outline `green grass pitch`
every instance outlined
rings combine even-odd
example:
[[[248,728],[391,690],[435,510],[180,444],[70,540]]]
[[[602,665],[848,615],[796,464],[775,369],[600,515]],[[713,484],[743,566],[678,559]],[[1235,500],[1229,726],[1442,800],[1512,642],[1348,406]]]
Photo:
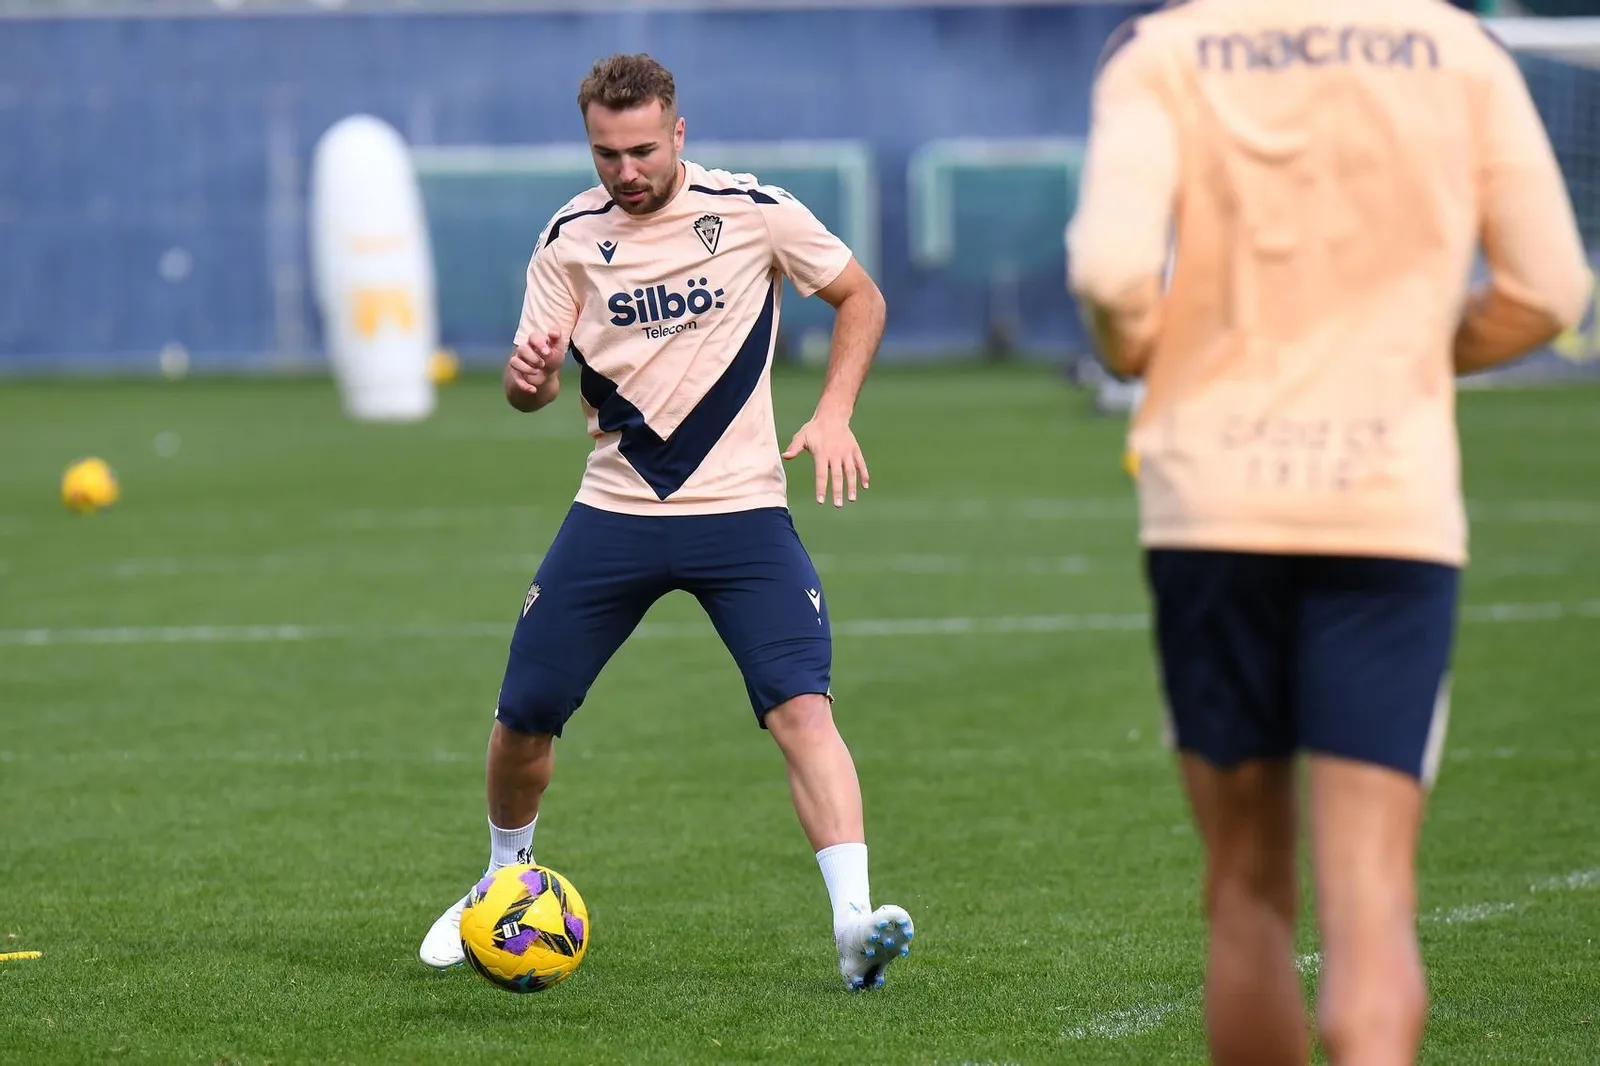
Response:
[[[864,779],[875,902],[901,902],[919,923],[915,954],[892,968],[884,994],[848,997],[836,973],[823,883],[789,806],[780,754],[752,722],[736,670],[692,600],[665,599],[606,671],[562,740],[536,843],[540,859],[571,877],[591,907],[595,940],[580,973],[547,994],[512,997],[464,970],[434,975],[414,955],[428,923],[478,875],[486,856],[481,761],[508,638],[530,577],[576,486],[588,446],[573,397],[534,417],[510,412],[490,377],[467,377],[444,392],[437,416],[413,427],[347,423],[327,381],[5,382],[0,400],[0,952],[41,950],[39,960],[0,962],[0,1061],[7,1063],[1142,1063],[1202,1061],[1197,846],[1165,751],[1118,421],[1085,417],[1085,399],[1042,368],[882,368],[871,380],[855,421],[874,476],[863,501],[841,513],[809,503],[809,457],[789,466],[798,524],[823,573],[836,629],[836,711]],[[1600,1062],[1600,389],[1464,393],[1460,407],[1475,528],[1446,761],[1424,836],[1421,928],[1434,998],[1424,1060],[1431,1064]],[[55,498],[61,469],[87,453],[105,457],[122,477],[124,499],[106,514],[74,517]],[[781,432],[792,432],[815,400],[817,376],[786,371],[776,380]],[[1316,978],[1315,936],[1301,934],[1308,988]]]

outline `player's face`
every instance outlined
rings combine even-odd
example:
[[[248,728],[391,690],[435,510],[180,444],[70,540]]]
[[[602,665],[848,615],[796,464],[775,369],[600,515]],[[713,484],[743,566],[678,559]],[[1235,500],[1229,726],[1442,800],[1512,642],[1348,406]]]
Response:
[[[609,194],[625,212],[637,215],[647,214],[664,206],[676,191],[679,178],[679,160],[684,138],[684,119],[663,108],[659,100],[652,100],[642,106],[618,111],[591,103],[584,117],[597,174]]]

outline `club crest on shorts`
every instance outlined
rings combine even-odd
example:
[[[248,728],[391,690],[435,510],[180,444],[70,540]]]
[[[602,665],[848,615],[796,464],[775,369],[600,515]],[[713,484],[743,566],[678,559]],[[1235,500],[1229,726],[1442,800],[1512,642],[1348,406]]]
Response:
[[[723,223],[721,217],[713,214],[706,214],[697,219],[692,226],[696,234],[707,248],[709,253],[715,254],[717,248]]]
[[[533,582],[530,586],[525,598],[521,614],[525,616],[530,608],[538,598],[541,592],[540,586],[537,582]]]

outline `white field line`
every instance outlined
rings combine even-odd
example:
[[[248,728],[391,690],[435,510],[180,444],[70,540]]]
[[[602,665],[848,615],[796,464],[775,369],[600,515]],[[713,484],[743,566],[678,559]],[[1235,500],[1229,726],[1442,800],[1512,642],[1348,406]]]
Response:
[[[140,557],[118,560],[92,571],[120,580],[163,579],[175,577],[305,573],[340,574],[446,574],[462,571],[531,574],[544,558],[541,554],[474,556],[465,558],[411,557],[365,552],[355,555],[292,555],[276,553],[252,556],[179,557]],[[1094,569],[1089,558],[1083,555],[1023,556],[921,553],[873,554],[814,554],[812,561],[820,574],[838,573],[949,576],[965,574],[1040,576],[1080,576]],[[6,572],[7,564],[0,559],[0,576]]]
[[[326,555],[295,556],[275,553],[256,556],[180,557],[143,557],[118,560],[94,571],[119,580],[164,579],[172,577],[309,574],[422,574],[445,575],[466,571],[533,573],[544,556],[538,554],[456,557],[442,562],[437,558],[408,557],[369,553],[348,556]]]
[[[213,532],[235,529],[265,529],[288,525],[352,531],[435,528],[501,529],[507,522],[533,520],[557,523],[568,508],[566,504],[357,509],[299,515],[254,514],[247,517],[192,510],[118,514],[114,519],[124,528],[161,527]],[[936,522],[986,521],[1027,522],[1100,521],[1131,522],[1137,515],[1137,501],[1132,493],[1108,497],[974,498],[874,498],[869,492],[861,501],[838,512],[841,517],[862,521]],[[1549,525],[1600,526],[1600,499],[1555,499],[1510,501],[1468,501],[1467,512],[1471,522]],[[0,515],[0,536],[24,533],[31,524],[20,515]],[[814,505],[799,502],[796,514],[810,513]]]
[[[1202,989],[1194,989],[1179,998],[1152,1004],[1139,1004],[1119,1010],[1100,1013],[1081,1024],[1062,1029],[1062,1039],[1074,1041],[1112,1041],[1138,1035],[1160,1027],[1179,1014],[1201,1006],[1203,995]],[[1527,898],[1505,901],[1479,903],[1438,910],[1418,917],[1419,924],[1461,925],[1485,921],[1521,912],[1532,902],[1531,897],[1543,893],[1586,890],[1600,887],[1600,868],[1575,871],[1569,874],[1530,883]],[[1321,957],[1319,952],[1296,957],[1296,968],[1304,975],[1320,971]]]
[[[1090,559],[1082,555],[1036,556],[1009,556],[986,554],[903,553],[884,555],[850,553],[813,555],[813,562],[820,574],[830,573],[922,575],[1001,574],[1041,576],[1086,574],[1095,568]]]
[[[395,763],[426,764],[482,761],[482,751],[437,750],[421,752],[353,750],[333,751],[289,750],[238,750],[175,753],[165,750],[104,749],[51,752],[0,749],[0,763],[60,763],[117,762],[138,763],[197,762],[277,765],[282,764]],[[1118,749],[1076,748],[1055,753],[1055,760],[1077,763],[1093,763],[1114,767],[1170,761],[1171,753],[1163,746],[1134,746]],[[1535,762],[1600,761],[1600,749],[1532,750],[1500,749],[1497,757]],[[1461,921],[1479,921],[1517,908],[1511,904],[1476,904],[1458,911],[1437,912],[1422,919],[1450,924]],[[1600,871],[1595,869],[1534,886],[1536,891],[1576,887],[1600,887]],[[1448,764],[1477,757],[1469,751],[1453,752],[1447,749],[1443,757]],[[1185,834],[1192,831],[1187,823],[1173,826],[1174,833]],[[1135,730],[1129,739],[1136,742],[1139,731]],[[960,757],[961,750],[945,754]],[[607,758],[626,758],[613,754]]]
[[[1600,760],[1600,749],[1574,747],[1536,751],[1503,746],[1490,749],[1470,749],[1464,748],[1447,752],[1446,758],[1452,762],[1472,762],[1534,760],[1550,762],[1582,762]]]
[[[1572,571],[1571,558],[1558,555],[1548,555],[1540,557],[1514,557],[1495,558],[1470,564],[1471,573],[1478,578],[1490,577],[1495,578],[1553,576],[1565,575]]]
[[[1125,1009],[1098,1014],[1084,1024],[1065,1028],[1061,1034],[1065,1039],[1079,1041],[1093,1040],[1114,1041],[1137,1035],[1161,1027],[1172,1015],[1200,1005],[1202,996],[1198,990],[1178,999],[1155,1004],[1137,1005]]]
[[[50,752],[0,749],[0,764],[204,763],[261,765],[422,764],[482,763],[482,749],[457,751],[438,749],[430,751],[380,750],[238,750],[173,752],[165,749],[94,749]],[[1154,748],[1132,748],[1125,750],[1097,749],[1074,749],[1053,754],[1057,761],[1123,766],[1139,762],[1163,761],[1170,757],[1166,750]],[[613,752],[606,755],[607,760],[651,761],[656,755],[632,756]],[[591,754],[583,751],[573,758],[590,758]],[[1182,832],[1189,832],[1188,825],[1176,827]]]
[[[337,623],[227,624],[83,627],[35,627],[0,629],[0,647],[102,644],[141,645],[227,643],[284,643],[358,639],[441,639],[509,637],[515,619],[400,625]],[[1085,632],[1145,632],[1150,620],[1145,612],[861,619],[835,621],[832,628],[835,635],[850,638],[1034,634]],[[1461,611],[1462,622],[1474,624],[1532,623],[1600,618],[1600,599],[1569,603],[1509,603],[1469,605]],[[670,639],[700,637],[710,631],[708,622],[644,624],[634,633],[634,639]]]
[[[120,580],[163,579],[177,577],[261,574],[332,573],[445,575],[453,572],[530,573],[543,561],[542,553],[456,557],[442,560],[437,556],[409,557],[366,551],[348,555],[295,555],[280,553],[246,556],[133,557],[94,567],[92,572]],[[820,574],[890,574],[914,576],[1003,575],[1048,576],[1080,576],[1100,569],[1089,556],[1080,554],[1007,556],[990,553],[951,554],[947,553],[814,553],[811,559]],[[1480,578],[1558,576],[1571,572],[1570,561],[1559,557],[1501,559],[1473,565],[1472,572]],[[8,563],[0,559],[0,577],[12,570]]]
[[[39,752],[0,750],[0,764],[82,764],[127,763],[132,764],[189,763],[253,765],[327,765],[373,763],[378,764],[445,764],[482,762],[481,752],[439,750],[415,753],[348,750],[315,752],[306,750],[258,751],[232,749],[224,751],[177,753],[158,750],[119,750],[104,749],[61,752]]]
[[[473,555],[448,558],[393,555],[367,551],[349,555],[272,553],[247,556],[165,556],[125,558],[87,570],[121,581],[199,576],[319,574],[447,575],[458,571],[531,574],[544,558],[542,554]],[[938,577],[966,575],[1052,577],[1082,576],[1104,568],[1083,554],[1010,556],[991,553],[950,554],[946,553],[818,553],[811,558],[819,574],[885,574]],[[1571,572],[1569,560],[1554,557],[1539,559],[1510,559],[1474,564],[1472,572],[1480,578],[1557,576]],[[12,570],[8,562],[0,559],[0,577]]]

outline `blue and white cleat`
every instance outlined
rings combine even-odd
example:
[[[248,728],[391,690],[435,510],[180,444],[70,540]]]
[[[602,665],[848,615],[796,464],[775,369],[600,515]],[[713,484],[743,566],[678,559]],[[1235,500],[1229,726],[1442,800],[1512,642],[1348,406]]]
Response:
[[[848,990],[854,992],[874,990],[883,986],[885,969],[895,960],[909,955],[914,932],[913,920],[903,908],[893,905],[882,905],[869,914],[852,907],[849,915],[836,925],[835,933],[841,972]]]
[[[460,936],[460,924],[462,913],[470,896],[464,896],[439,917],[430,928],[419,949],[419,956],[422,962],[431,968],[442,970],[465,963],[465,955]]]

